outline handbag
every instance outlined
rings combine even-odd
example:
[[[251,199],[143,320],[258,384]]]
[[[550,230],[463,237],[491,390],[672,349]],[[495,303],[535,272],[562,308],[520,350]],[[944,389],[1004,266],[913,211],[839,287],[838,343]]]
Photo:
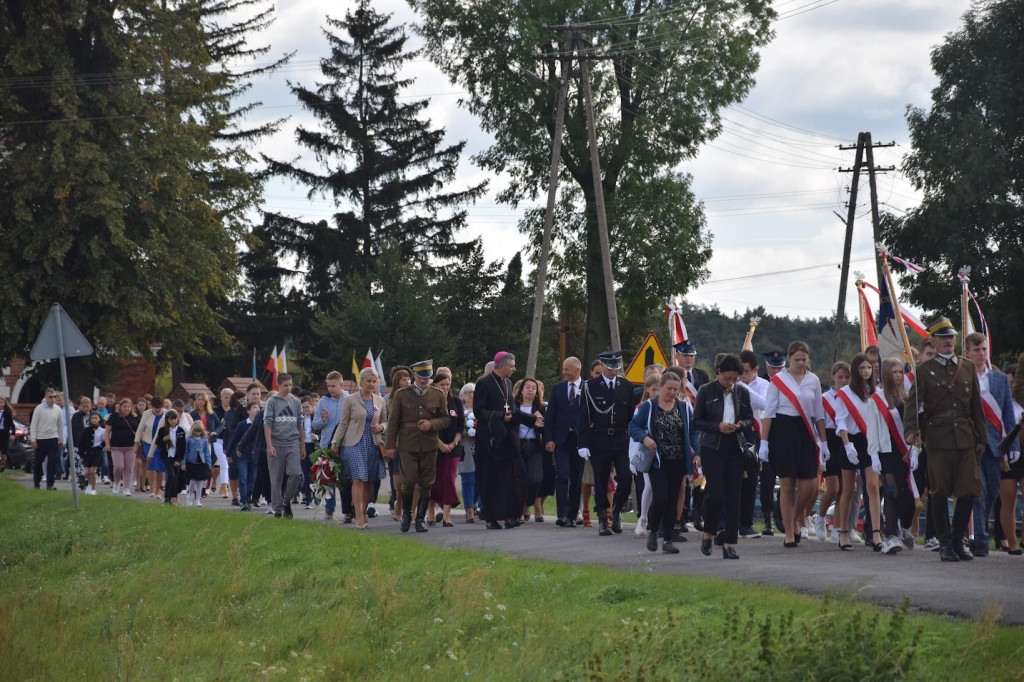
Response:
[[[629,459],[631,467],[638,473],[649,473],[656,454],[656,450],[649,449],[643,443],[630,439],[629,448]],[[651,436],[651,416],[653,412],[653,401],[647,401],[652,403],[649,411],[646,436]]]

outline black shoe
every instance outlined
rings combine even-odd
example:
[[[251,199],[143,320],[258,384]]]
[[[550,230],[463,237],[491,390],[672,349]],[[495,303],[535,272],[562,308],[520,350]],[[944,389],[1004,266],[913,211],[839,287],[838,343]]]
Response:
[[[345,524],[349,524],[353,522],[354,516],[351,514],[345,514],[344,518],[344,522]]]
[[[486,523],[486,529],[491,530],[499,530],[503,527],[498,523],[494,521]]]
[[[520,523],[514,521],[508,520],[507,519],[504,523],[504,529],[512,529],[518,526],[519,524]]]
[[[558,517],[555,522],[555,525],[559,527],[568,527],[568,520],[562,517]]]
[[[970,552],[974,557],[985,557],[989,556],[989,549],[987,543],[975,540],[971,543]]]
[[[238,499],[237,498],[233,498],[235,499],[232,499],[231,504],[233,506],[240,506],[240,503]]]
[[[668,554],[678,554],[680,550],[674,546],[674,544],[670,541],[664,541],[662,545],[662,552]]]
[[[281,518],[282,516],[282,512],[276,511],[273,514],[274,518]]]
[[[761,535],[770,537],[775,535],[774,534],[772,523],[770,519],[765,519],[763,530],[761,531]]]
[[[467,518],[466,521],[467,524],[475,523],[475,518]]]
[[[411,513],[404,511],[400,525],[400,531],[404,533],[409,531],[412,521]]]
[[[369,507],[367,510],[367,518],[374,518],[378,515],[377,514],[375,507]]]
[[[39,489],[40,489],[41,485],[41,483],[39,482],[34,482],[34,488]]]
[[[47,485],[47,490],[52,490],[50,491],[56,490],[56,487],[53,485]]]
[[[419,533],[425,533],[429,531],[425,524],[423,520],[419,519],[416,519],[415,524],[415,531]]]
[[[647,549],[652,552],[657,551],[657,536],[655,532],[651,530],[648,534],[646,545]]]
[[[722,549],[723,559],[739,559],[738,555],[735,551],[733,547],[723,547]]]
[[[453,528],[454,524],[450,522],[444,521],[442,521],[442,527],[447,528]]]
[[[293,518],[293,513],[291,503],[286,503],[285,505],[283,514],[285,518]]]
[[[955,552],[951,543],[949,542],[942,542],[940,546],[940,560],[944,562],[959,562],[960,560]]]
[[[611,529],[608,526],[606,521],[602,519],[599,523],[599,536],[609,536],[613,534]]]
[[[710,556],[712,547],[712,539],[702,539],[701,543],[700,550],[705,556]]]
[[[952,548],[957,557],[961,561],[968,561],[973,560],[974,556],[968,550],[962,538],[954,538],[952,542]]]
[[[613,533],[618,534],[622,533],[621,517],[620,519],[621,512],[617,510],[613,510],[611,518],[611,529]]]
[[[802,539],[802,537],[801,533],[796,533],[794,537],[797,544],[799,544]]]

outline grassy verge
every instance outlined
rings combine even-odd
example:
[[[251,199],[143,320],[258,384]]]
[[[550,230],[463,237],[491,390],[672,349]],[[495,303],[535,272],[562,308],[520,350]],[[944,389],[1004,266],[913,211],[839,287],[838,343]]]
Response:
[[[5,679],[290,679],[627,679],[981,679],[1017,679],[1024,631],[987,622],[960,622],[884,610],[836,598],[818,599],[779,589],[739,585],[714,579],[667,576],[563,565],[427,547],[411,540],[344,531],[322,525],[211,511],[138,504],[120,498],[85,498],[79,511],[71,510],[66,496],[27,489],[0,479],[0,669]]]

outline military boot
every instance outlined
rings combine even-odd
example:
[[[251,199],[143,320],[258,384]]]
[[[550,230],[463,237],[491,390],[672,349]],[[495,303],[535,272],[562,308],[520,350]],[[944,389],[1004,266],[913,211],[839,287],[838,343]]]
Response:
[[[419,533],[424,533],[428,532],[425,521],[429,499],[428,500],[429,495],[425,493],[421,490],[420,500],[416,511],[415,526],[415,531]]]
[[[402,518],[400,526],[400,532],[408,532],[412,523],[412,506],[413,494],[402,494]]]

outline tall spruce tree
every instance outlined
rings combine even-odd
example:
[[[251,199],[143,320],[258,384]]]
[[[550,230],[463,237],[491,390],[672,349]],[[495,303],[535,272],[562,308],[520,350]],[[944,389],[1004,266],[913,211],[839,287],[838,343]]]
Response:
[[[86,334],[102,348],[101,361],[149,351],[151,341],[162,345],[161,357],[172,360],[228,339],[213,303],[226,297],[232,286],[237,242],[247,236],[243,214],[259,200],[260,182],[248,173],[246,145],[274,127],[241,128],[245,109],[231,105],[252,73],[233,70],[227,62],[263,53],[247,45],[247,37],[267,24],[266,9],[251,20],[222,17],[225,7],[244,12],[263,0],[104,1],[10,0],[0,10],[0,198],[0,225],[6,247],[0,250],[0,269],[6,280],[0,290],[0,361],[28,349],[53,301],[60,301]]]
[[[429,270],[440,260],[464,257],[470,253],[470,244],[457,241],[456,232],[466,224],[464,204],[481,196],[486,185],[450,189],[465,142],[443,146],[444,128],[432,128],[424,115],[428,100],[400,102],[400,93],[414,81],[397,77],[398,69],[418,53],[404,49],[407,39],[404,25],[389,26],[391,15],[374,11],[366,0],[340,20],[328,18],[325,32],[332,54],[320,62],[326,81],[311,89],[292,84],[293,95],[322,123],[318,129],[298,127],[297,143],[313,152],[320,167],[318,172],[300,164],[267,160],[271,172],[308,186],[310,196],[329,196],[338,208],[329,221],[308,221],[277,213],[268,214],[262,248],[295,257],[309,297],[320,310],[339,303],[346,282],[359,283],[365,294],[373,279],[365,277],[385,248],[396,250],[400,263],[414,263]]]

